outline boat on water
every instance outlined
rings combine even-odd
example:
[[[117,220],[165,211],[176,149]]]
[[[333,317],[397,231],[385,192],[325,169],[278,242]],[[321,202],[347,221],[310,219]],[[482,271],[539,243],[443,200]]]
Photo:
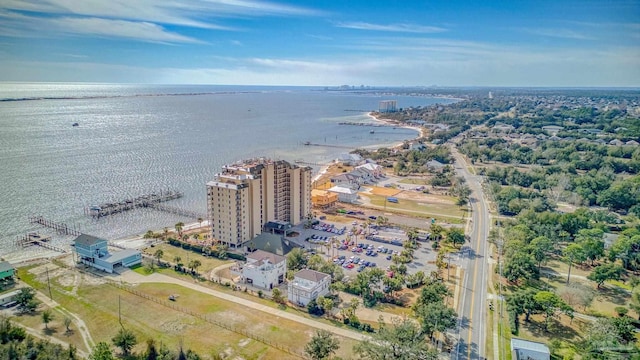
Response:
[[[304,141],[304,145],[308,145],[306,146],[311,145],[311,142],[310,141],[306,141],[305,143]]]
[[[374,130],[369,130],[371,131],[368,133],[373,134],[376,132]]]
[[[79,125],[80,124],[76,122],[71,125],[74,127],[78,127]]]

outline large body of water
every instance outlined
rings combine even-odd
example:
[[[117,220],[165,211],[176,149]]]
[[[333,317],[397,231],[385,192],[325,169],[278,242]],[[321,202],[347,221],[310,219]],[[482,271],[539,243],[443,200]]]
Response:
[[[393,144],[417,136],[414,131],[406,129],[378,128],[370,135],[370,127],[337,125],[341,121],[370,122],[366,111],[377,109],[380,100],[395,99],[400,107],[423,106],[454,101],[446,99],[333,92],[310,88],[207,86],[172,86],[0,83],[0,257],[14,250],[15,238],[30,231],[48,232],[28,223],[29,216],[39,215],[77,227],[84,232],[112,239],[193,220],[153,210],[136,210],[94,220],[84,215],[84,208],[92,204],[121,200],[158,190],[173,189],[184,192],[184,197],[166,204],[206,213],[206,184],[220,169],[223,164],[250,157],[265,157],[326,163],[348,149],[319,146],[303,146],[304,141],[357,148]],[[70,241],[54,235],[54,241]]]

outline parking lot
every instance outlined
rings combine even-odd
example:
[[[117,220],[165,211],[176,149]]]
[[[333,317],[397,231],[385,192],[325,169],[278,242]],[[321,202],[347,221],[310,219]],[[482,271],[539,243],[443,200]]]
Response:
[[[302,224],[292,228],[300,235],[288,239],[304,247],[324,256],[327,260],[332,261],[341,265],[346,275],[353,276],[367,267],[375,267],[386,269],[392,264],[391,258],[392,254],[399,254],[403,249],[402,245],[408,238],[403,230],[391,227],[373,228],[366,230],[362,227],[362,221],[353,221],[349,223],[339,222],[322,221],[312,228],[305,229]],[[410,263],[406,264],[409,275],[421,270],[427,274],[436,269],[435,263],[436,253],[431,247],[431,242],[419,242],[420,246],[414,253],[414,260]],[[373,237],[383,241],[375,241],[371,239],[365,239],[366,232]],[[331,245],[332,238],[337,240]],[[353,229],[359,235],[353,235]]]

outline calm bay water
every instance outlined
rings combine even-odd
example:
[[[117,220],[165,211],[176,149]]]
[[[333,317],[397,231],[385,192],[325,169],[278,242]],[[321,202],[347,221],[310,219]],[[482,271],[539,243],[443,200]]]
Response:
[[[206,184],[223,164],[249,157],[266,157],[326,163],[349,149],[301,145],[306,141],[341,146],[362,147],[393,144],[417,136],[413,130],[376,127],[373,135],[367,126],[340,126],[341,121],[370,121],[365,111],[376,110],[380,100],[396,99],[399,107],[418,106],[452,102],[452,100],[420,97],[386,96],[322,91],[310,88],[211,86],[170,86],[0,83],[0,235],[0,257],[14,250],[13,243],[17,236],[36,230],[44,234],[48,231],[28,223],[28,216],[39,215],[80,228],[84,232],[112,239],[193,220],[152,210],[137,210],[93,220],[83,214],[88,205],[120,200],[159,190],[174,189],[184,192],[185,196],[168,204],[206,214]],[[69,239],[54,235],[54,241],[66,243]]]

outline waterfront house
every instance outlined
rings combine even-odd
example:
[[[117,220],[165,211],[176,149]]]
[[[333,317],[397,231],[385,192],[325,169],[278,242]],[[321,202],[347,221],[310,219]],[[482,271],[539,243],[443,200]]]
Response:
[[[331,177],[331,183],[334,185],[356,189],[359,189],[360,185],[365,181],[363,179],[351,173],[345,173],[335,176]]]
[[[355,166],[360,164],[363,162],[363,158],[359,155],[357,154],[341,153],[336,160],[337,162],[347,166]]]
[[[320,209],[329,209],[335,206],[338,200],[337,194],[324,190],[313,189],[311,192],[312,207]]]
[[[357,191],[352,189],[348,187],[338,186],[334,186],[327,191],[329,191],[337,194],[339,203],[340,202],[351,203],[356,203],[358,198]]]
[[[115,268],[119,266],[129,267],[142,263],[141,251],[133,249],[127,249],[110,253],[108,250],[108,244],[107,240],[102,239],[86,234],[82,234],[74,240],[74,246],[77,257],[77,261],[84,264],[109,273],[113,273]]]
[[[609,142],[609,145],[617,146],[621,146],[625,144],[625,143],[618,139],[614,139]]]
[[[550,350],[546,345],[542,343],[524,340],[522,339],[512,338],[511,341],[512,355],[512,359],[517,360],[550,360]]]
[[[426,147],[424,144],[416,142],[412,142],[409,146],[409,149],[412,150],[422,151],[426,149]]]
[[[0,281],[4,281],[6,279],[12,279],[15,273],[15,269],[9,262],[5,261],[0,261]]]
[[[286,257],[261,250],[257,250],[245,256],[247,260],[241,269],[242,277],[244,282],[260,288],[270,289],[284,282],[287,268],[286,263]]]
[[[379,178],[384,176],[383,167],[374,163],[367,162],[367,163],[356,167],[357,170],[364,170],[368,172],[374,176],[372,177]]]
[[[329,292],[329,288],[331,281],[331,275],[308,269],[303,269],[296,273],[293,280],[289,281],[288,286],[288,300],[293,303],[303,306],[307,306],[310,301],[316,299],[321,296],[326,296]]]

